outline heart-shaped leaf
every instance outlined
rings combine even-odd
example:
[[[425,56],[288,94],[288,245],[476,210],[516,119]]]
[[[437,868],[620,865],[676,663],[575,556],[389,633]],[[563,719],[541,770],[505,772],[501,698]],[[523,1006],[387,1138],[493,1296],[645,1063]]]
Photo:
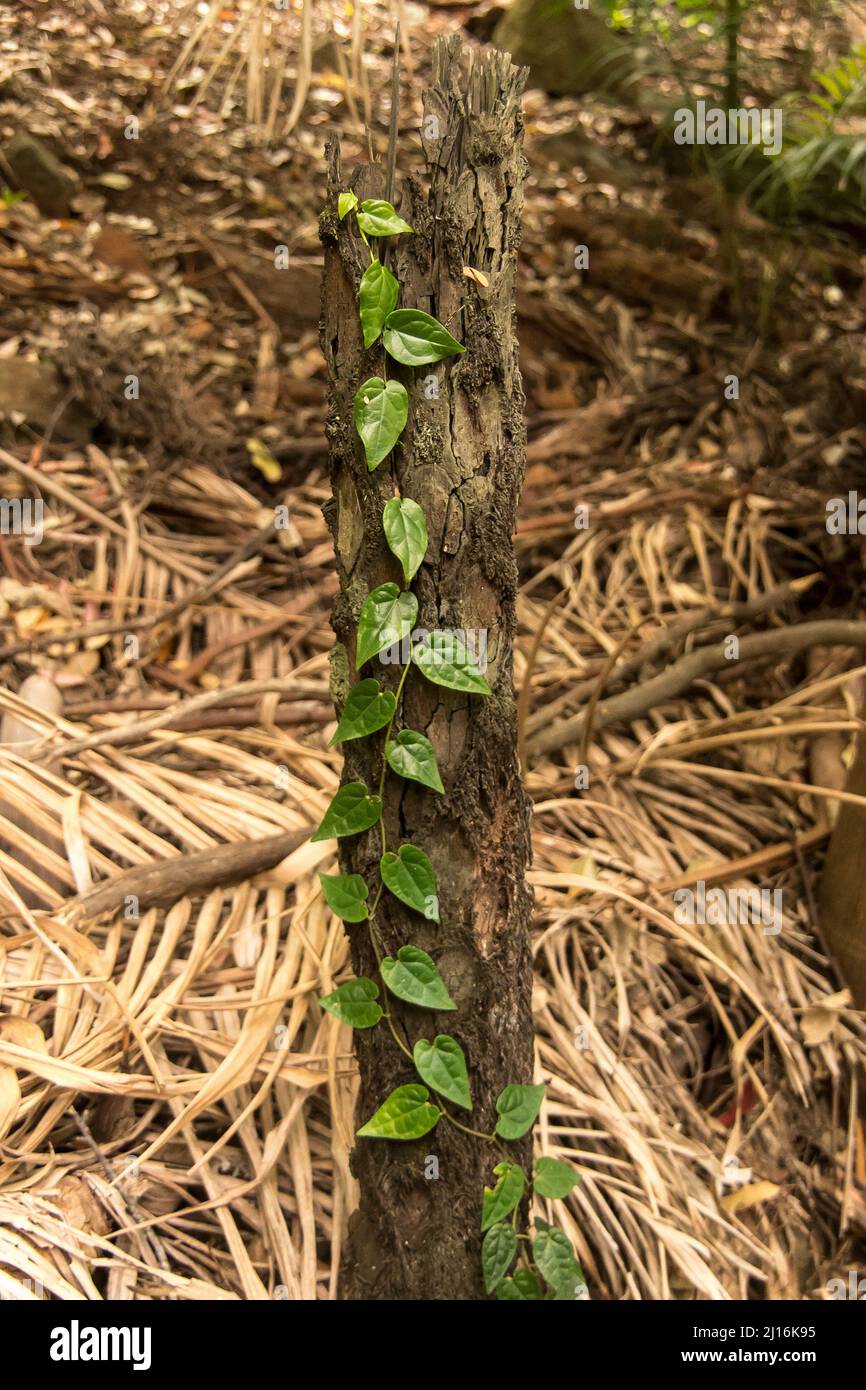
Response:
[[[366,236],[383,236],[412,232],[413,228],[398,215],[389,201],[368,198],[361,203],[357,218],[359,226]]]
[[[414,645],[411,656],[413,660],[428,680],[439,685],[452,689],[469,693],[487,695],[492,693],[489,685],[473,663],[463,638],[456,633],[446,630],[434,630]]]
[[[384,1014],[381,1006],[375,1002],[379,994],[379,989],[375,982],[365,977],[359,977],[341,985],[331,994],[319,1000],[322,1007],[345,1023],[354,1028],[363,1029],[375,1026]]]
[[[382,690],[378,681],[374,679],[365,679],[356,684],[352,689],[346,702],[341,720],[330,742],[330,746],[368,735],[385,726],[390,720],[396,707],[396,700],[392,691]]]
[[[430,861],[421,850],[410,844],[402,845],[397,854],[388,852],[380,858],[380,872],[386,887],[400,900],[432,921],[439,922],[439,915],[435,876]]]
[[[533,1261],[553,1294],[555,1301],[570,1301],[576,1299],[586,1284],[582,1269],[575,1257],[570,1242],[563,1231],[543,1226],[538,1232],[533,1242]]]
[[[413,1050],[414,1062],[420,1076],[434,1090],[467,1110],[471,1110],[472,1106],[465,1055],[456,1040],[447,1035],[437,1035],[432,1043],[424,1039],[417,1040]]]
[[[524,1295],[511,1277],[506,1277],[499,1282],[496,1288],[496,1299],[499,1301],[526,1301]]]
[[[493,1170],[499,1179],[492,1189],[485,1187],[483,1199],[481,1231],[485,1231],[498,1222],[503,1221],[514,1209],[518,1207],[523,1196],[525,1181],[523,1170],[519,1165],[501,1161]]]
[[[382,810],[382,802],[378,795],[370,795],[362,782],[351,782],[341,787],[332,800],[319,827],[311,838],[312,842],[344,837],[368,829],[378,821]]]
[[[542,1297],[541,1285],[532,1271],[522,1267],[516,1271],[513,1277],[508,1277],[499,1283],[496,1290],[496,1299],[502,1301],[540,1301]]]
[[[408,395],[404,386],[395,380],[385,382],[382,378],[374,377],[364,382],[355,396],[354,413],[356,429],[363,442],[368,470],[373,471],[392,450],[406,425],[408,413]]]
[[[537,1117],[543,1100],[545,1088],[543,1084],[535,1085],[521,1085],[513,1084],[505,1087],[496,1102],[496,1109],[499,1116],[495,1132],[505,1140],[513,1140],[521,1137],[531,1129]]]
[[[352,190],[340,193],[338,199],[338,215],[341,222],[348,213],[358,208],[358,200],[356,195]]]
[[[384,325],[383,340],[386,350],[396,361],[409,366],[418,366],[438,361],[450,355],[463,353],[466,349],[432,316],[416,309],[397,309],[390,314]]]
[[[517,1236],[512,1227],[497,1223],[488,1230],[482,1243],[482,1266],[486,1292],[492,1293],[505,1275],[510,1267],[517,1251]]]
[[[387,542],[393,554],[400,560],[406,585],[410,583],[424,558],[428,544],[428,537],[423,509],[412,499],[394,497],[386,503],[383,514],[383,527]]]
[[[359,310],[364,339],[365,348],[369,348],[380,335],[385,321],[396,306],[399,294],[399,285],[397,280],[378,260],[374,260],[363,274],[359,288]]]
[[[581,1175],[568,1163],[548,1157],[541,1157],[535,1162],[534,1189],[537,1196],[555,1200],[565,1198],[569,1193],[581,1180]]]
[[[532,1301],[542,1299],[542,1287],[540,1282],[532,1271],[522,1267],[516,1271],[513,1277],[515,1283],[525,1299]]]
[[[367,902],[368,890],[365,880],[359,874],[333,875],[319,874],[319,879],[326,901],[333,912],[345,922],[357,922],[366,920],[368,916]]]
[[[456,1010],[457,1006],[450,997],[431,957],[421,949],[413,946],[404,946],[397,951],[397,958],[385,957],[379,966],[382,978],[389,991],[399,998],[414,1005],[437,1011],[447,1011]]]
[[[389,765],[396,773],[404,778],[415,781],[440,793],[444,791],[432,745],[426,737],[413,730],[401,730],[394,741],[388,741],[386,745],[386,757]]]
[[[386,647],[398,644],[410,635],[417,616],[418,606],[417,598],[409,592],[401,592],[396,584],[386,583],[373,590],[364,601],[359,620],[356,655],[356,670]]]
[[[356,1132],[360,1136],[374,1138],[400,1140],[410,1140],[418,1138],[430,1131],[437,1123],[442,1113],[438,1106],[429,1102],[429,1093],[426,1087],[414,1083],[396,1088],[366,1124]]]

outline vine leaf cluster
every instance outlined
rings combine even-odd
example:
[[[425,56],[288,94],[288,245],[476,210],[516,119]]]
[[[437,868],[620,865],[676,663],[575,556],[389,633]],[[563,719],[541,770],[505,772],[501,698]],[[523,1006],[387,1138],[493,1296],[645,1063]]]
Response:
[[[409,652],[395,691],[384,689],[375,677],[363,677],[352,687],[330,745],[384,732],[380,781],[374,792],[362,782],[347,782],[336,792],[312,840],[337,839],[379,828],[382,850],[374,895],[361,874],[319,875],[329,908],[347,924],[367,923],[381,984],[367,977],[349,979],[320,1001],[323,1008],[354,1029],[374,1028],[384,1019],[397,1045],[412,1063],[420,1081],[398,1086],[358,1131],[359,1138],[408,1142],[425,1136],[444,1119],[506,1155],[492,1170],[496,1183],[484,1191],[481,1203],[482,1268],[486,1292],[501,1300],[573,1299],[584,1286],[582,1271],[565,1234],[536,1217],[533,1236],[518,1231],[518,1215],[529,1185],[522,1167],[508,1160],[505,1144],[526,1136],[536,1121],[544,1096],[544,1085],[507,1084],[496,1101],[496,1122],[490,1133],[471,1128],[451,1113],[446,1102],[470,1114],[473,1106],[467,1059],[458,1041],[446,1032],[418,1040],[411,1050],[397,1032],[388,1003],[389,995],[416,1008],[440,1014],[457,1010],[433,958],[417,945],[403,945],[394,957],[384,955],[376,927],[376,912],[385,891],[428,921],[440,922],[435,870],[423,849],[410,843],[388,848],[383,815],[383,793],[387,771],[439,794],[445,793],[433,746],[426,736],[410,728],[395,729],[405,684],[412,668],[430,682],[476,697],[491,695],[490,686],[474,664],[460,634],[437,630],[411,642],[419,604],[410,587],[429,547],[424,509],[410,497],[394,496],[384,506],[382,524],[386,543],[401,565],[405,587],[383,582],[368,594],[361,607],[356,640],[356,672],[389,648]],[[405,367],[421,367],[466,351],[437,319],[419,310],[399,307],[400,284],[370,248],[370,239],[413,233],[390,203],[376,198],[359,202],[354,191],[338,194],[339,220],[352,216],[371,257],[358,291],[359,317],[367,350],[381,340],[385,355]],[[354,419],[369,471],[377,469],[397,446],[408,421],[409,397],[406,386],[385,376],[366,379],[355,394]],[[530,1184],[537,1198],[564,1199],[580,1179],[570,1164],[549,1157],[537,1159]]]

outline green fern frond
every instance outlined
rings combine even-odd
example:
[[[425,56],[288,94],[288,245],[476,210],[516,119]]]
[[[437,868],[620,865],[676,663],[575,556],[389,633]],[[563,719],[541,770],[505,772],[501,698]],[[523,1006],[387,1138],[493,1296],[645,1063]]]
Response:
[[[814,73],[815,80],[827,95],[812,93],[806,98],[806,102],[800,114],[804,125],[816,133],[820,131],[827,133],[835,128],[839,122],[853,115],[866,112],[866,44],[858,44],[847,54],[840,58],[832,68]]]

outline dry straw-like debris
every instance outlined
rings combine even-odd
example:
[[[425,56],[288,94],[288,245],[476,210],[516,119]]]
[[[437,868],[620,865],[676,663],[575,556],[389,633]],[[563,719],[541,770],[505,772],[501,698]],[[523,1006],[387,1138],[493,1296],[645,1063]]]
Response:
[[[347,1161],[352,1142],[354,1075],[350,1034],[315,1002],[347,968],[344,930],[321,900],[316,871],[330,867],[332,847],[304,842],[338,782],[326,681],[331,562],[315,481],[291,492],[295,550],[281,547],[262,509],[251,495],[197,463],[168,479],[150,508],[92,507],[93,474],[71,464],[43,478],[55,554],[68,556],[67,527],[97,543],[99,573],[45,594],[26,577],[6,585],[5,651],[21,639],[66,692],[63,713],[42,712],[5,689],[0,705],[30,729],[31,741],[2,747],[0,986],[0,1277],[4,1294],[71,1298],[334,1297],[347,1220],[357,1199]],[[771,528],[783,515],[716,493],[711,507],[673,498],[662,520],[623,495],[620,476],[594,489],[600,524],[541,552],[533,520],[552,500],[533,491],[531,475],[520,539],[524,568],[518,673],[528,785],[535,799],[534,848],[537,1070],[550,1083],[538,1147],[576,1163],[584,1177],[564,1211],[595,1297],[696,1298],[819,1296],[864,1230],[862,1142],[855,1079],[866,1035],[822,950],[813,911],[811,853],[827,837],[829,798],[811,791],[810,749],[832,737],[837,761],[860,725],[855,698],[863,656],[831,648],[795,683],[789,653],[702,674],[698,684],[649,702],[641,715],[570,733],[576,708],[598,712],[611,690],[640,688],[664,662],[732,627],[780,631],[813,581],[792,582]],[[707,882],[783,889],[783,931],[681,924],[672,894],[703,876]],[[108,647],[106,697],[75,703],[82,658]],[[89,621],[87,593],[110,595],[115,632]],[[92,450],[89,469],[112,476],[107,460]],[[138,663],[123,648],[130,631],[139,634]],[[590,785],[575,791],[576,767],[586,765]]]

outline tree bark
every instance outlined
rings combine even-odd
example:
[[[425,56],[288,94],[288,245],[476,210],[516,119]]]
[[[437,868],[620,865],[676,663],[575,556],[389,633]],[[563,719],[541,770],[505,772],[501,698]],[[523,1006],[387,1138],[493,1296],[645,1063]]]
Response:
[[[532,1081],[531,967],[528,938],[531,898],[524,877],[529,855],[529,808],[517,765],[513,662],[517,573],[511,541],[524,468],[525,430],[515,328],[514,279],[524,176],[520,99],[524,76],[496,51],[473,61],[463,77],[460,40],[438,41],[422,131],[429,192],[411,177],[404,184],[399,211],[415,231],[379,246],[401,284],[400,305],[432,313],[467,347],[464,355],[414,371],[388,362],[388,375],[402,380],[410,395],[408,426],[390,460],[370,474],[353,423],[353,397],[364,379],[384,375],[381,343],[364,351],[356,293],[369,257],[355,229],[336,218],[337,192],[351,186],[360,199],[387,196],[382,166],[361,166],[343,183],[338,143],[331,145],[328,204],[321,223],[325,254],[322,337],[330,384],[328,429],[333,496],[324,509],[334,542],[340,589],[331,620],[336,634],[332,688],[339,711],[354,675],[355,636],[361,605],[371,589],[387,581],[402,583],[399,565],[384,543],[383,505],[397,491],[422,505],[429,533],[428,552],[412,586],[419,599],[418,627],[486,633],[489,697],[469,696],[428,683],[416,668],[409,675],[395,726],[423,731],[434,747],[445,790],[442,796],[388,773],[383,816],[389,846],[413,842],[429,856],[437,875],[441,922],[437,927],[384,893],[376,919],[383,946],[391,956],[406,943],[431,953],[458,1010],[437,1016],[391,999],[395,1025],[408,1044],[443,1031],[455,1037],[466,1053],[474,1108],[462,1121],[489,1134],[496,1122],[495,1099],[506,1084]],[[444,1120],[417,1143],[359,1140],[351,1163],[360,1185],[360,1205],[352,1220],[342,1282],[344,1299],[483,1299],[480,1263],[481,1194],[503,1152]],[[384,1025],[354,1034],[360,1071],[359,1124],[366,1120],[396,1086],[419,1080]],[[378,882],[379,833],[375,830],[340,841],[341,870],[363,874],[372,894]],[[344,778],[377,789],[381,767],[382,734],[346,744]],[[365,925],[348,926],[354,972],[376,978],[376,964]],[[394,689],[400,669],[375,661],[364,670]],[[530,1136],[509,1147],[509,1157],[528,1166]],[[482,273],[479,281],[465,275],[464,266]]]

